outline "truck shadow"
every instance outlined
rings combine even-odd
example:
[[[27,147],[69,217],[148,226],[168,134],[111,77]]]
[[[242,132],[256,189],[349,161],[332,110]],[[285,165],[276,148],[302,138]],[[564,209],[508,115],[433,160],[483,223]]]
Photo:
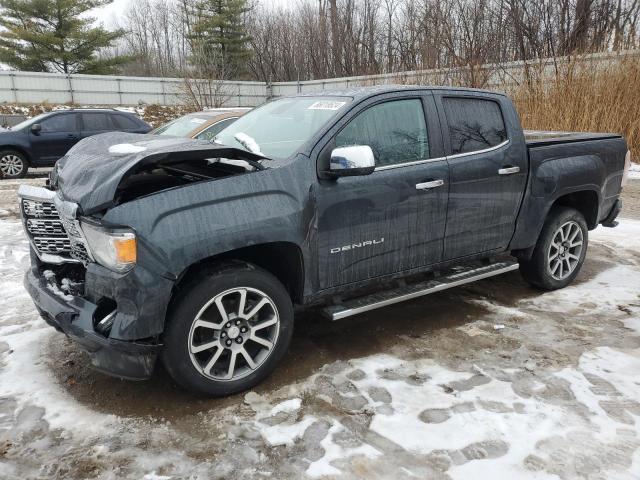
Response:
[[[517,271],[504,275],[363,314],[335,322],[328,322],[316,309],[297,313],[294,335],[289,351],[274,373],[254,390],[260,394],[270,393],[281,387],[300,381],[315,373],[324,364],[378,354],[391,354],[400,358],[431,357],[433,352],[440,356],[449,352],[434,352],[424,347],[426,340],[437,335],[445,335],[487,315],[489,310],[480,300],[506,307],[517,307],[519,302],[543,294],[524,283]],[[81,403],[103,413],[126,417],[145,418],[152,421],[179,421],[197,413],[242,404],[244,393],[218,399],[205,398],[183,390],[174,383],[160,365],[152,379],[137,383],[119,380],[92,370],[84,353],[69,340],[61,341],[61,337],[54,335],[49,343],[46,358],[61,387]],[[607,248],[596,244],[575,283],[583,283],[615,265],[615,259],[607,258]],[[442,347],[450,349],[453,356],[464,355],[464,333],[460,332],[460,341]]]

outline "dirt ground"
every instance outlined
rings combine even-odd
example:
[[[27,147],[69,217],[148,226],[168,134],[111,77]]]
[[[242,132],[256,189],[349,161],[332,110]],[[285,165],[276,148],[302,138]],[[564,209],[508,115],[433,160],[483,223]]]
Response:
[[[495,478],[640,479],[640,285],[640,180],[633,180],[624,190],[624,218],[619,228],[592,231],[587,260],[575,284],[561,291],[544,294],[529,287],[516,272],[330,324],[311,311],[298,314],[291,349],[275,373],[254,391],[222,399],[201,398],[179,390],[161,369],[149,382],[134,383],[117,380],[92,370],[80,348],[41,322],[20,283],[23,269],[28,265],[27,248],[16,214],[15,191],[19,182],[0,181],[0,288],[5,294],[0,303],[0,478],[194,478],[404,478],[443,479]],[[33,176],[26,183],[43,184],[43,177]]]

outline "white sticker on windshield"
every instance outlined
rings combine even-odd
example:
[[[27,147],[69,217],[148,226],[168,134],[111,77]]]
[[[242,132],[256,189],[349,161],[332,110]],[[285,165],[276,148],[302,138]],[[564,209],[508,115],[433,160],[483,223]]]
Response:
[[[190,120],[191,123],[200,124],[202,124],[206,122],[206,119],[196,118],[194,118]]]
[[[314,110],[337,110],[343,106],[346,102],[324,100],[320,101],[317,101],[307,108],[309,109]]]

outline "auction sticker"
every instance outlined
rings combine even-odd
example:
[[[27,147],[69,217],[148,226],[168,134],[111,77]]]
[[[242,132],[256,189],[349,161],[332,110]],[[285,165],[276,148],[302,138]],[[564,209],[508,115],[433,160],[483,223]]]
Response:
[[[337,110],[343,106],[346,102],[324,100],[320,101],[317,101],[308,107],[308,109],[313,110]]]

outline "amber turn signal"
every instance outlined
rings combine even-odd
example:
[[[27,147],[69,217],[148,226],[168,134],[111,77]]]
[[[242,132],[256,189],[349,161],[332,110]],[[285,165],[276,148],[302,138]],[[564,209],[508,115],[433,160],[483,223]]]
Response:
[[[136,237],[132,238],[115,238],[113,241],[114,246],[116,255],[116,260],[120,263],[136,263],[137,257],[137,252]]]

